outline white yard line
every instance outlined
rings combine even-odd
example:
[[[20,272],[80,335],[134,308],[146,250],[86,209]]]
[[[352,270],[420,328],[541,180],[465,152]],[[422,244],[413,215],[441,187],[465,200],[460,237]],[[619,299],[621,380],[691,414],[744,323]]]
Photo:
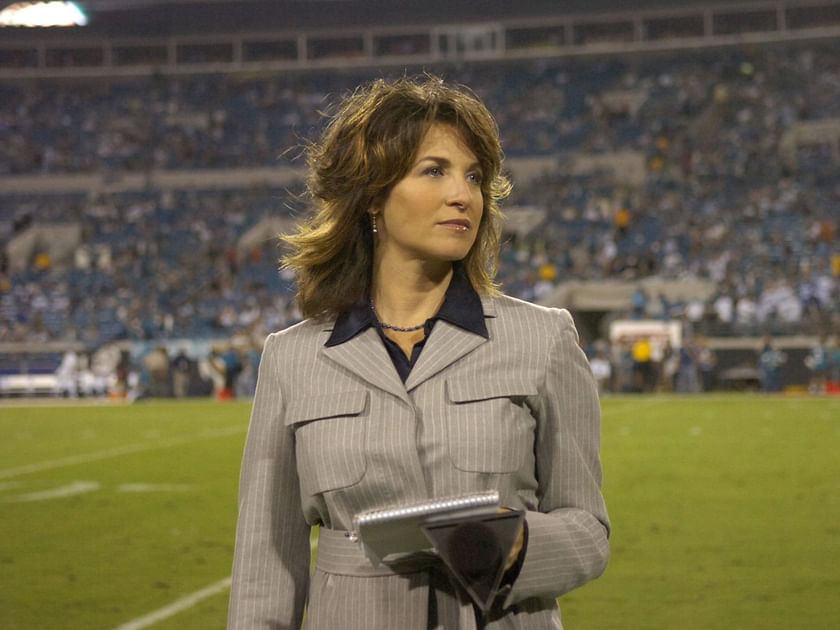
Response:
[[[132,444],[100,451],[82,454],[5,469],[0,469],[0,479],[6,479],[22,475],[117,457],[122,455],[183,445],[201,440],[227,436],[242,433],[246,430],[245,426],[203,431],[195,435],[187,437],[165,439],[154,442],[142,444]]]
[[[106,398],[59,398],[40,397],[36,398],[0,398],[0,408],[9,409],[25,409],[39,407],[97,407],[110,406],[115,407],[124,406],[128,406],[132,403],[124,400],[114,400]]]
[[[116,492],[131,493],[162,492],[189,492],[196,487],[188,484],[172,484],[162,483],[158,484],[142,483],[127,483],[116,486]]]
[[[230,587],[232,578],[228,577],[205,588],[185,596],[166,606],[141,617],[139,617],[117,627],[115,630],[140,630],[173,616],[178,613],[195,605],[201,601],[224,591]]]
[[[67,485],[47,490],[29,493],[5,499],[10,502],[31,502],[49,500],[53,499],[64,498],[98,490],[101,486],[98,482],[84,481],[77,481]]]

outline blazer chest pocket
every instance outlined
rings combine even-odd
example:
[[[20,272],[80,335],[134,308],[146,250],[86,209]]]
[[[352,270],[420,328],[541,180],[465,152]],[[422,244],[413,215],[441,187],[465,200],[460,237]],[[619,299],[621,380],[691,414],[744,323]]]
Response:
[[[492,378],[471,381],[447,380],[447,420],[450,456],[455,467],[468,472],[508,473],[521,469],[533,455],[536,422],[524,402],[526,397],[536,395],[536,386],[524,379],[514,377]]]
[[[354,391],[315,396],[296,400],[288,407],[285,423],[294,429],[297,466],[302,491],[306,496],[348,487],[360,482],[366,471],[366,461],[365,452],[368,422],[366,414],[368,395],[367,391]]]

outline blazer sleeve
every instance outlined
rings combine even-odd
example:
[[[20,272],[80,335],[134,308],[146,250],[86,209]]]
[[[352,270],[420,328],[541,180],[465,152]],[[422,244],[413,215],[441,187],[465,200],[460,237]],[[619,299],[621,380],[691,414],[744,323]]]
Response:
[[[596,385],[586,358],[579,346],[577,333],[568,310],[560,310],[554,335],[537,404],[536,468],[538,484],[538,511],[527,511],[528,544],[521,570],[505,600],[505,606],[530,597],[555,598],[599,576],[605,569],[609,553],[609,520],[601,492],[600,435],[600,409]]]
[[[228,630],[289,630],[301,628],[308,587],[310,551],[308,526],[303,517],[292,433],[284,424],[284,404],[281,389],[281,362],[279,336],[273,335],[267,339],[262,356],[240,477],[239,508],[228,623]]]

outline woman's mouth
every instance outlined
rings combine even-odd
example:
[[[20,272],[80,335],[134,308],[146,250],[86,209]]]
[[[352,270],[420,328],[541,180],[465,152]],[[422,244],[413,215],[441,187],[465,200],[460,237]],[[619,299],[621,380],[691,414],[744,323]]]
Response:
[[[453,219],[445,221],[439,223],[440,226],[460,232],[465,232],[469,230],[471,226],[469,220],[463,219]]]

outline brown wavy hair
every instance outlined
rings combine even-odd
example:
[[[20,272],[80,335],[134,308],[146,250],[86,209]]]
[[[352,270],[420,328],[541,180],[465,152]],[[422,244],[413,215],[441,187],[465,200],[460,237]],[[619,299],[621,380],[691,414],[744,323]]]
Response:
[[[465,87],[447,85],[439,78],[427,75],[417,79],[403,78],[395,81],[377,80],[359,88],[347,97],[330,120],[321,138],[307,148],[308,194],[313,203],[313,213],[299,224],[296,233],[280,237],[292,250],[280,260],[283,266],[296,274],[298,305],[304,317],[330,317],[368,298],[371,290],[374,242],[368,210],[383,202],[395,184],[408,173],[427,130],[433,124],[447,124],[456,129],[479,162],[483,176],[481,186],[484,206],[475,244],[462,262],[471,284],[480,294],[491,295],[499,293],[495,279],[503,218],[498,202],[510,193],[511,184],[501,171],[503,157],[496,122],[479,98]]]

